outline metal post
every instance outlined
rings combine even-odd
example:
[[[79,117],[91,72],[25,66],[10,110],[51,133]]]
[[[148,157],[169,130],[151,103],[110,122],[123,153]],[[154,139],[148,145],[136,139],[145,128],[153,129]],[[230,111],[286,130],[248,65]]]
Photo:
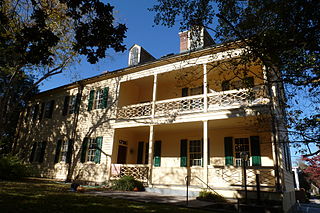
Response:
[[[257,199],[260,204],[260,197],[261,199],[260,194],[260,175],[258,174],[256,174],[256,183],[257,195]]]
[[[189,180],[189,176],[187,176],[185,177],[187,189],[186,192],[186,206],[188,206],[188,194]]]
[[[243,162],[243,167],[244,181],[245,196],[245,203],[247,203],[248,194],[247,191],[247,184],[246,169],[246,161],[244,157]]]

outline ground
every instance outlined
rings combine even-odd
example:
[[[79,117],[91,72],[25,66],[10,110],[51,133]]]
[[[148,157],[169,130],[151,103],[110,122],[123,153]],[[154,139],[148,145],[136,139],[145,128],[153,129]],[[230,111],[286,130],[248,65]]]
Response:
[[[193,209],[176,206],[165,204],[157,204],[138,202],[121,199],[114,199],[110,197],[98,196],[94,194],[82,193],[77,193],[69,191],[71,185],[57,182],[38,180],[30,179],[32,180],[16,181],[0,181],[0,209],[2,213],[10,212],[15,213],[23,212],[24,213],[30,212],[34,213],[41,212],[66,212],[71,213],[75,212],[79,213],[86,212],[93,212],[97,213],[102,212],[157,212],[179,212],[187,213],[206,212],[197,209]]]

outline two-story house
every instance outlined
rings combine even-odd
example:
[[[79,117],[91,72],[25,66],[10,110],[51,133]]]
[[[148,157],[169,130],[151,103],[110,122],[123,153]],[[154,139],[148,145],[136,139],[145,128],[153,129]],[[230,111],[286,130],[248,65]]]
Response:
[[[283,95],[281,85],[274,83],[268,83],[268,74],[261,63],[254,63],[246,65],[234,65],[243,50],[240,43],[212,45],[212,39],[206,31],[202,29],[199,43],[193,49],[189,31],[180,33],[180,54],[172,54],[156,59],[139,45],[134,45],[130,48],[127,68],[106,73],[47,91],[42,92],[34,97],[22,117],[18,133],[20,144],[29,154],[29,161],[39,167],[41,176],[57,179],[77,179],[89,182],[103,183],[126,175],[130,175],[143,182],[148,186],[147,190],[165,193],[185,193],[186,179],[190,185],[190,191],[196,193],[209,186],[224,197],[243,197],[245,184],[251,197],[255,196],[258,184],[263,198],[282,200],[284,209],[288,210],[295,202],[289,150],[284,127],[283,110],[280,103]]]

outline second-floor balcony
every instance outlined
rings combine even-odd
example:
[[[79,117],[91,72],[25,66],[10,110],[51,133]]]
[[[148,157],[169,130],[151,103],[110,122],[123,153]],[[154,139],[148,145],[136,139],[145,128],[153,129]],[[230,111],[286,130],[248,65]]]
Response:
[[[249,89],[230,90],[226,91],[216,92],[207,93],[207,95],[203,94],[176,98],[157,101],[128,105],[118,108],[117,113],[117,118],[120,119],[141,118],[166,116],[171,115],[181,115],[185,114],[192,113],[210,112],[223,109],[231,109],[243,107],[247,107],[268,104],[270,100],[267,98],[265,90],[263,86],[259,86]]]

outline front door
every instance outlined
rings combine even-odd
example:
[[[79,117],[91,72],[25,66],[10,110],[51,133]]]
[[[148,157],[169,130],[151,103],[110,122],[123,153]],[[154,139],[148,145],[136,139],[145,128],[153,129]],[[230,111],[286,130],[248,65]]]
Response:
[[[117,160],[117,164],[124,164],[126,163],[127,147],[125,146],[119,145],[118,152]]]

